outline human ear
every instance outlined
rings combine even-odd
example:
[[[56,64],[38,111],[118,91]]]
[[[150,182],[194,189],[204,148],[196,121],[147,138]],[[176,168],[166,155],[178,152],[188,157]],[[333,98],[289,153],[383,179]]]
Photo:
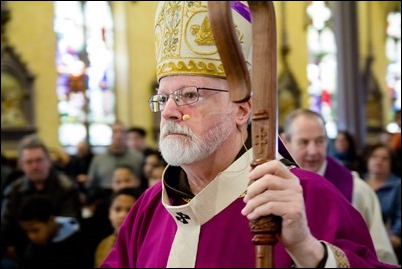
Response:
[[[237,108],[236,117],[235,115],[236,125],[239,126],[239,127],[247,124],[249,119],[251,116],[251,102],[249,99],[249,101],[237,104],[236,103]]]

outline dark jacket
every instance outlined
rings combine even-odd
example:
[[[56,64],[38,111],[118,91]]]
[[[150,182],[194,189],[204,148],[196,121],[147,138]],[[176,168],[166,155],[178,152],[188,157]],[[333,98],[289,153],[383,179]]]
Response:
[[[59,232],[56,235],[51,241],[45,245],[37,245],[29,243],[22,260],[22,267],[25,268],[89,268],[93,265],[89,262],[87,250],[77,221],[71,218],[63,218],[57,217],[56,220],[60,226]]]
[[[24,233],[18,224],[17,217],[18,210],[25,199],[36,194],[42,194],[48,196],[51,200],[55,209],[56,216],[67,216],[79,218],[81,213],[81,205],[78,193],[71,179],[70,179],[65,175],[52,170],[45,182],[45,186],[42,190],[38,191],[25,175],[8,185],[4,192],[4,200],[2,201],[1,218],[1,230],[2,240],[5,240],[5,245],[17,245],[22,244],[26,243],[26,239]]]

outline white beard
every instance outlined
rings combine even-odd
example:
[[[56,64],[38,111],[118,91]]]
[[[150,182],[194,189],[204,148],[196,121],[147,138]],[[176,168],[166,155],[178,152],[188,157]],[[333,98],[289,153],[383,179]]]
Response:
[[[225,141],[234,130],[230,121],[226,120],[222,120],[222,122],[208,131],[201,137],[196,136],[189,128],[179,125],[173,121],[167,122],[162,128],[159,141],[159,146],[162,156],[169,165],[176,166],[193,163],[204,159],[213,153],[223,141]],[[168,137],[168,133],[174,133],[183,134],[181,138],[175,137]]]

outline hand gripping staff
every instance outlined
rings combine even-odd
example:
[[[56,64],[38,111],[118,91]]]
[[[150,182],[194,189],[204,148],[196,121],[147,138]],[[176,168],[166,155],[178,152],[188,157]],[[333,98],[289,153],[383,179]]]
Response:
[[[276,157],[277,143],[277,65],[276,22],[274,6],[272,1],[248,1],[252,17],[252,36],[253,40],[252,54],[252,61],[253,65],[250,84],[250,78],[239,42],[234,28],[231,10],[230,1],[208,1],[208,7],[209,17],[213,34],[223,65],[228,80],[230,97],[233,102],[243,102],[249,100],[252,95],[253,110],[252,121],[252,141],[254,152],[252,167],[255,167]],[[281,217],[270,215],[250,222],[250,228],[253,234],[253,242],[256,247],[256,268],[273,268],[274,246],[277,242],[277,236],[280,232],[281,226]]]

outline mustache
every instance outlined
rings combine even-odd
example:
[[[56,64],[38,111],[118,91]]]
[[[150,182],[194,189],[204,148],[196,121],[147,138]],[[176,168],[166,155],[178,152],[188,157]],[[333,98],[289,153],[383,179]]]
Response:
[[[161,137],[163,138],[169,135],[169,134],[174,133],[185,135],[191,137],[193,136],[193,134],[191,130],[188,127],[182,126],[176,123],[177,122],[169,121],[171,122],[167,122],[162,128],[161,133]]]

